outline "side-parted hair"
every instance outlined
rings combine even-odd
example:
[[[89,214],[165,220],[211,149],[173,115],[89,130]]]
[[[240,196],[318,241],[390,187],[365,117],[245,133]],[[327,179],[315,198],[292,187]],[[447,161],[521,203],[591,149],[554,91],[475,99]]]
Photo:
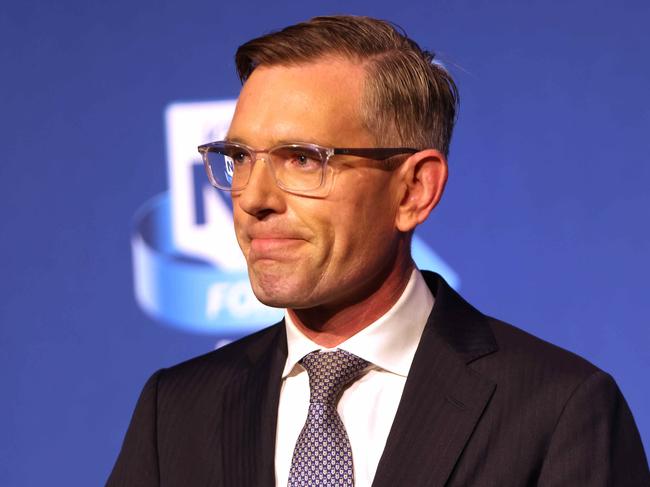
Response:
[[[360,16],[321,16],[254,39],[240,46],[236,52],[235,61],[240,80],[244,83],[257,66],[296,65],[309,63],[328,56],[341,57],[363,64],[366,71],[363,99],[361,103],[363,123],[375,138],[378,146],[404,146],[422,149],[435,148],[447,156],[459,101],[456,85],[447,70],[434,60],[434,54],[422,49],[398,27],[386,21]]]

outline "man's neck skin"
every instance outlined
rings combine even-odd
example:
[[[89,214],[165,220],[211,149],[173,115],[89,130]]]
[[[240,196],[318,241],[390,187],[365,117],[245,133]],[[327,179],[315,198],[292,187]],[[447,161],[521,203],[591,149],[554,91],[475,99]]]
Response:
[[[342,306],[330,307],[320,307],[305,309],[288,309],[297,328],[306,336],[317,344],[326,348],[333,348],[368,326],[386,313],[397,302],[404,290],[410,278],[414,264],[409,254],[398,259],[376,288],[355,301]]]

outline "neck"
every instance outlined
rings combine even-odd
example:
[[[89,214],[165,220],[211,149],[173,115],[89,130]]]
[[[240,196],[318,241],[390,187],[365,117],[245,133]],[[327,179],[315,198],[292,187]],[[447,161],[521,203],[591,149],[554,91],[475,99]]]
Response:
[[[378,279],[374,286],[369,289],[358,298],[350,302],[333,306],[322,306],[306,309],[292,309],[288,310],[297,328],[306,336],[319,345],[328,348],[335,347],[368,326],[389,311],[401,296],[408,282],[414,266],[410,255],[406,255],[398,257],[388,271]]]

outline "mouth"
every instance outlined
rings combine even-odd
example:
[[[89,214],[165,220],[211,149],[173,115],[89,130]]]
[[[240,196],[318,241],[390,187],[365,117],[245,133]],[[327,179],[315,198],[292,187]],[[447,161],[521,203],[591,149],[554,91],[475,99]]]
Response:
[[[262,260],[266,259],[275,260],[289,260],[295,258],[295,252],[300,246],[306,243],[304,239],[295,237],[275,236],[259,236],[250,239],[250,249],[249,260]]]

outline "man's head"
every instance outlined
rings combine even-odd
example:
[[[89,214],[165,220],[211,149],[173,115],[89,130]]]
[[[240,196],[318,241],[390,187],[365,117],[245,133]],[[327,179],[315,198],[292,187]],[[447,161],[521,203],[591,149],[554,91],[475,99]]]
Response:
[[[429,64],[431,57],[385,22],[355,17],[324,17],[251,41],[240,48],[236,60],[244,83],[227,139],[258,151],[246,187],[232,193],[236,235],[247,260],[251,282],[257,298],[268,305],[298,309],[340,309],[371,298],[392,283],[396,293],[410,272],[410,236],[416,225],[424,221],[441,196],[447,176],[446,155],[455,111],[456,99],[454,84],[441,67]],[[328,162],[324,194],[296,194],[280,188],[269,165],[267,150],[284,143],[311,143],[328,148],[372,148],[392,146],[413,146],[421,151],[397,157],[396,165],[351,155],[334,155]]]

